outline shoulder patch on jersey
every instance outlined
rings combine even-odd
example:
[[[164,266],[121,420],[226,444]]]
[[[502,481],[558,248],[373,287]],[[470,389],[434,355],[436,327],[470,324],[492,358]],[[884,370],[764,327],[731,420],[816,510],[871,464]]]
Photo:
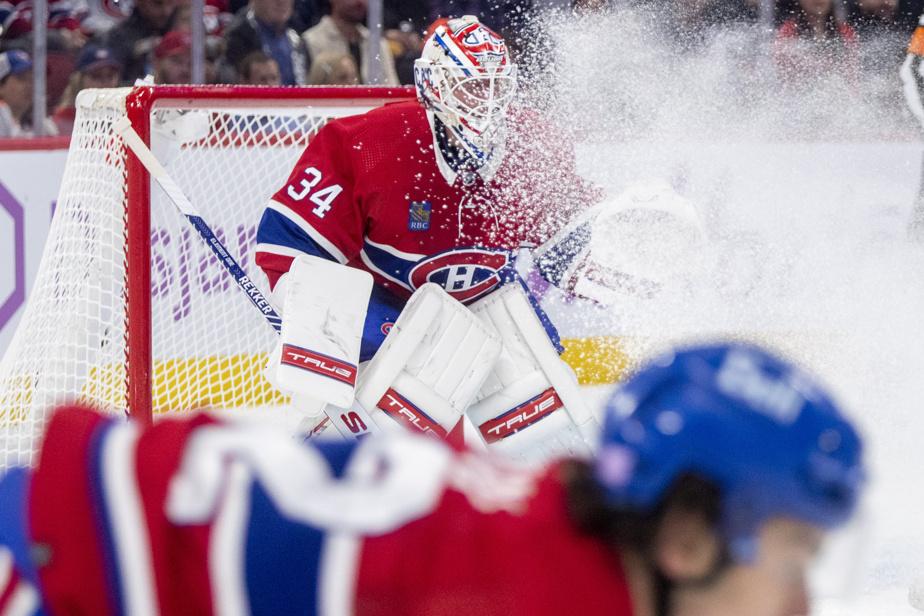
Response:
[[[429,282],[438,284],[451,296],[461,302],[470,302],[486,294],[498,286],[502,281],[500,273],[510,262],[510,254],[506,251],[470,248],[464,248],[443,252],[424,259],[417,263],[410,271],[408,279],[414,290]]]

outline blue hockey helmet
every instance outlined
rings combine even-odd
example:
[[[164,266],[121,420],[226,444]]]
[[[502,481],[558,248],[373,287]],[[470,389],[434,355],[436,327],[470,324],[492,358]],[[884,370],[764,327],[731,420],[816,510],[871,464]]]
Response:
[[[813,379],[796,367],[754,346],[734,343],[690,348],[662,356],[640,370],[612,395],[607,405],[601,447],[595,465],[595,474],[611,504],[645,511],[654,509],[680,475],[693,474],[713,482],[721,492],[722,511],[719,530],[736,562],[750,562],[756,554],[758,530],[772,517],[789,517],[830,529],[846,521],[854,511],[865,477],[860,436],[827,394]]]

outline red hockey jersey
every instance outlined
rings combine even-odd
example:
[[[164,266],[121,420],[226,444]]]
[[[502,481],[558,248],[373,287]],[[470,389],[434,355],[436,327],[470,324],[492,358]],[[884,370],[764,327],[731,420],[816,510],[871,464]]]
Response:
[[[469,302],[488,293],[501,282],[498,272],[508,265],[517,248],[542,243],[575,214],[601,198],[599,192],[576,174],[573,148],[567,139],[532,112],[513,109],[508,120],[510,131],[499,165],[488,165],[482,171],[454,171],[431,127],[425,110],[417,101],[390,104],[361,115],[329,121],[305,149],[287,183],[271,198],[258,230],[256,260],[274,284],[298,253],[316,254],[372,272],[377,282],[405,297],[428,281],[439,284],[460,301]]]
[[[505,468],[479,454],[454,452],[435,439],[403,434],[348,443],[305,443],[267,429],[223,424],[204,418],[161,422],[147,429],[80,409],[64,409],[53,417],[29,494],[30,540],[47,612],[81,614],[290,614],[429,615],[468,613],[491,616],[566,614],[629,616],[633,613],[618,553],[575,530],[568,517],[562,487],[553,468],[539,475]]]

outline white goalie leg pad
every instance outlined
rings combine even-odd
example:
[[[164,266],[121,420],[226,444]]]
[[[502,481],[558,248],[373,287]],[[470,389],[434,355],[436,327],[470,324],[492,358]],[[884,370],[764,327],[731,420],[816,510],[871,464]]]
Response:
[[[278,352],[273,359],[275,363],[275,382],[279,388],[290,395],[307,397],[344,407],[353,403],[362,333],[373,282],[370,273],[316,257],[303,255],[296,258],[285,278],[285,290],[282,328]]]
[[[436,285],[426,284],[416,291],[398,318],[380,349],[362,372],[354,404],[347,412],[355,412],[370,431],[403,427],[416,431],[444,436],[454,427],[481,388],[501,350],[501,343],[495,331]],[[361,436],[361,432],[350,430],[352,436]],[[341,413],[328,413],[337,416]]]
[[[559,454],[585,456],[590,454],[599,436],[599,426],[581,395],[572,371],[560,358],[522,288],[511,283],[472,305],[472,311],[495,328],[501,335],[503,350],[476,401],[466,412],[489,448],[506,456],[526,461],[542,461]]]

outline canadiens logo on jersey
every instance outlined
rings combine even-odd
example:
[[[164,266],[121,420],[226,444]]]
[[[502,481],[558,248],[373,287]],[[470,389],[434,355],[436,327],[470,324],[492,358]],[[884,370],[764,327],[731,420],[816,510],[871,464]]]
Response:
[[[409,210],[408,229],[411,231],[426,231],[430,229],[430,220],[432,207],[430,201],[423,201],[419,202],[413,201],[409,205]]]
[[[427,283],[436,283],[453,297],[462,302],[470,302],[488,293],[502,282],[501,271],[510,264],[509,252],[503,251],[495,251],[484,249],[459,249],[444,252],[422,260],[411,269],[408,278],[412,288],[416,289]]]

